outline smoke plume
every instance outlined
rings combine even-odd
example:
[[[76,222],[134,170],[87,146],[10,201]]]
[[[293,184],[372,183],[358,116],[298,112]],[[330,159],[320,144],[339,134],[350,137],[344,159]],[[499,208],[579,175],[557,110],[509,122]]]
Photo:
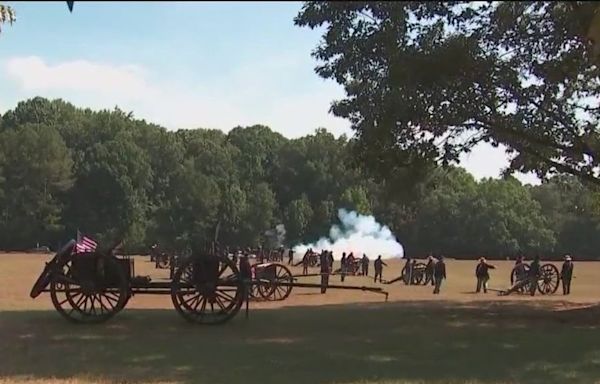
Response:
[[[277,224],[274,229],[267,230],[265,233],[266,238],[269,243],[269,246],[273,248],[277,248],[283,245],[285,238],[286,232],[284,224]]]
[[[349,212],[344,209],[338,209],[338,217],[341,224],[332,226],[330,230],[329,237],[324,237],[312,244],[305,244],[294,247],[294,252],[298,255],[303,255],[307,249],[312,248],[314,252],[319,252],[323,250],[333,251],[335,260],[340,260],[343,252],[349,253],[352,251],[355,257],[362,257],[363,253],[367,255],[371,260],[380,255],[384,258],[403,257],[404,253],[403,247],[396,239],[388,227],[378,223],[373,216],[367,216],[361,215],[353,211]]]

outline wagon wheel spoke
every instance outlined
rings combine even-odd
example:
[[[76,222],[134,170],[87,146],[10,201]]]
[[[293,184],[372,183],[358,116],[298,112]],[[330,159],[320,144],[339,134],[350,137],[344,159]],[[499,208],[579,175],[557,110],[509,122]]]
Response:
[[[191,297],[185,298],[182,294],[182,303],[186,305],[187,306],[192,306],[189,304],[200,299],[201,295],[200,293],[195,294],[195,292],[188,295]]]
[[[225,291],[220,289],[215,293],[218,295],[221,297],[222,297],[229,301],[233,301],[234,299],[234,297],[230,295],[229,295],[228,291]]]
[[[218,295],[215,295],[215,301],[219,307],[220,307],[222,311],[225,311],[226,309],[222,302],[221,301]]]
[[[68,260],[54,277],[50,285],[50,292],[53,305],[62,316],[72,321],[89,323],[100,322],[106,320],[121,310],[125,303],[128,287],[128,282],[122,266],[116,258],[97,255],[93,255],[88,259]],[[91,294],[81,288],[89,284],[96,288]],[[112,280],[108,281],[109,273]],[[83,278],[87,280],[84,284]]]
[[[286,289],[285,287],[277,286],[276,289],[276,293],[279,295],[276,295],[277,299],[277,300],[281,300],[285,295],[286,291]]]
[[[227,263],[223,263],[223,264],[219,271],[217,275],[217,280],[223,273],[228,268],[228,264]]]
[[[112,292],[104,292],[103,295],[109,303],[114,304],[113,308],[118,304],[119,300],[118,296],[116,296],[116,294]]]
[[[172,301],[177,311],[186,319],[190,321],[205,324],[220,324],[230,319],[239,311],[243,297],[242,293],[244,289],[236,267],[230,259],[223,256],[217,256],[216,259],[190,259],[182,263],[174,275],[171,290]]]
[[[206,311],[206,305],[207,301],[206,297],[202,297],[202,301],[201,299],[202,304],[200,310],[201,315],[203,316],[205,311]]]
[[[102,301],[102,295],[99,293],[94,296],[96,296],[96,300],[99,304],[100,306],[100,310],[101,314],[105,314],[104,313],[109,311],[109,309]]]
[[[100,300],[104,299],[106,303],[110,308],[106,307],[104,307],[108,310],[106,311],[109,312],[115,309],[115,308],[118,303],[118,299],[117,298],[114,302],[109,299],[109,295],[108,297],[105,293],[100,293]],[[114,297],[112,300],[115,300]]]

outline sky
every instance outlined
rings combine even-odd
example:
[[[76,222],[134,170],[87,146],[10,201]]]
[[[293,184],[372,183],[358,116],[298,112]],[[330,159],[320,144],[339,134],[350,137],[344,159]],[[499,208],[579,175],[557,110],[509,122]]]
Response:
[[[317,128],[324,127],[335,135],[352,135],[349,122],[329,114],[330,101],[344,97],[343,89],[334,82],[320,78],[314,71],[316,63],[310,54],[320,40],[321,31],[294,26],[293,20],[303,4],[296,2],[168,2],[75,2],[73,13],[69,13],[65,1],[55,2],[5,2],[16,10],[17,22],[11,26],[5,26],[0,34],[0,114],[15,107],[18,102],[36,96],[65,99],[77,106],[95,109],[118,108],[170,129],[191,128],[215,128],[227,131],[236,126],[265,125],[291,139],[313,133]],[[504,151],[482,143],[468,155],[461,156],[461,164],[478,179],[499,176],[500,170],[509,163]],[[517,174],[522,182],[539,184],[535,176]]]

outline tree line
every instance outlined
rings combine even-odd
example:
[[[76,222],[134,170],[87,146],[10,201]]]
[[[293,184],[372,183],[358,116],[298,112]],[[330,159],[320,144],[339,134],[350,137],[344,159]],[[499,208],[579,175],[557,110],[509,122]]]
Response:
[[[200,129],[169,131],[162,127],[136,118],[120,109],[96,111],[78,108],[67,102],[36,97],[19,103],[0,117],[0,248],[6,250],[26,250],[39,244],[53,247],[75,236],[77,229],[105,244],[124,238],[126,251],[141,252],[157,241],[165,248],[177,250],[213,241],[217,230],[219,242],[233,246],[270,245],[267,233],[279,224],[285,224],[285,245],[289,246],[316,240],[327,234],[332,224],[337,223],[337,209],[344,208],[370,215],[390,227],[409,255],[422,255],[433,252],[455,257],[507,257],[518,253],[556,255],[568,252],[580,257],[594,257],[600,245],[600,211],[597,193],[572,176],[556,176],[539,186],[526,186],[513,178],[476,180],[461,167],[437,167],[434,163],[400,169],[385,179],[375,177],[357,161],[355,141],[343,136],[337,138],[323,128],[298,139],[288,139],[264,126],[236,127],[227,133],[218,130]]]

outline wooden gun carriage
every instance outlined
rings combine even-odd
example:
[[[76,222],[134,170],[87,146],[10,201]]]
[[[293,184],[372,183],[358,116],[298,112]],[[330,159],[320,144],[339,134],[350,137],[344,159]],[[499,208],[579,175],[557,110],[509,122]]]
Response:
[[[237,266],[231,258],[210,252],[179,258],[175,269],[169,281],[154,281],[135,275],[134,262],[132,258],[114,255],[114,247],[105,252],[98,251],[83,253],[76,253],[76,242],[72,239],[45,266],[41,274],[34,284],[30,293],[31,298],[36,298],[42,293],[49,293],[54,307],[62,316],[71,321],[82,323],[98,323],[108,320],[123,309],[132,296],[139,294],[170,295],[175,309],[185,319],[191,322],[209,325],[222,324],[232,319],[239,311],[244,301],[248,302],[252,291],[265,300],[283,300],[289,296],[293,287],[320,288],[321,284],[297,283],[286,266],[275,263],[255,265],[252,279],[242,279]],[[388,294],[380,288],[340,286],[328,286],[328,288],[354,289],[384,294]]]

